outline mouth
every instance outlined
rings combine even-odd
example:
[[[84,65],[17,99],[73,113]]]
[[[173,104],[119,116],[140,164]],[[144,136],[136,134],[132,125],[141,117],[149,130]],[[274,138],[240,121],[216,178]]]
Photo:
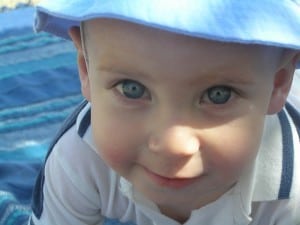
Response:
[[[174,189],[182,189],[191,185],[200,179],[203,175],[195,177],[189,178],[172,178],[163,176],[155,173],[145,168],[146,173],[150,178],[153,181],[160,186],[169,188]]]

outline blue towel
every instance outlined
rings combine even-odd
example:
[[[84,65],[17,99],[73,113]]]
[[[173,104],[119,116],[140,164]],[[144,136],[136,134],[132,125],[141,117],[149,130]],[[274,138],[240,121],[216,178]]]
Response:
[[[76,64],[76,53],[72,43],[63,39],[44,33],[34,34],[32,27],[34,8],[29,7],[5,12],[0,14],[0,225],[26,225],[31,212],[30,205],[32,191],[38,171],[42,164],[49,144],[65,118],[82,99]],[[118,220],[106,219],[105,225],[130,225],[131,223],[122,224]]]
[[[64,119],[82,99],[76,66],[76,54],[72,43],[45,33],[35,34],[32,28],[32,24],[34,16],[34,8],[30,7],[5,12],[0,14],[0,225],[25,225],[31,212],[30,205],[32,191],[38,171],[43,161],[49,143]]]

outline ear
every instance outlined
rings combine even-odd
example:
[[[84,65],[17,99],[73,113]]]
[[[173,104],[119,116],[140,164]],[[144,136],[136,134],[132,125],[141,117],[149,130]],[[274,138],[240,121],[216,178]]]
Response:
[[[292,84],[294,73],[296,68],[297,60],[299,59],[300,53],[292,51],[294,52],[288,51],[290,52],[285,55],[285,59],[277,71],[274,78],[273,89],[273,90],[270,101],[268,110],[268,114],[274,114],[280,111],[284,106]]]
[[[71,38],[77,50],[77,62],[79,71],[79,75],[81,84],[81,90],[84,97],[89,101],[90,101],[90,85],[88,73],[88,66],[87,59],[85,53],[84,47],[82,42],[80,28],[78,27],[71,27],[69,31],[69,35]]]

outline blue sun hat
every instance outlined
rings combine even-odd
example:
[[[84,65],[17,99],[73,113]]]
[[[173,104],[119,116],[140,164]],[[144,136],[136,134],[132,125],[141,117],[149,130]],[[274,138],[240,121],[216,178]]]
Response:
[[[296,49],[300,49],[300,0],[194,0],[71,0],[50,0],[42,1],[37,7],[35,26],[36,31],[45,31],[68,39],[68,29],[72,26],[78,26],[81,21],[97,18],[113,18],[132,22],[169,31],[191,36],[218,41],[251,44],[258,44],[282,47]]]

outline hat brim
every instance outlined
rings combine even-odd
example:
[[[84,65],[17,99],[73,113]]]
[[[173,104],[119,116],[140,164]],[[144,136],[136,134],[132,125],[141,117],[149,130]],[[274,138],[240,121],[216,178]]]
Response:
[[[97,18],[111,18],[123,20],[195,37],[226,42],[233,42],[247,44],[258,44],[282,47],[296,49],[300,49],[300,5],[298,1],[294,0],[285,1],[271,0],[247,0],[241,1],[209,0],[187,0],[183,1],[165,0],[104,0],[100,1],[86,0],[76,0],[72,1],[64,0],[55,0],[51,1],[44,1],[37,8],[35,27],[37,31],[43,30],[68,39],[68,29],[72,26],[78,26],[81,21]]]

